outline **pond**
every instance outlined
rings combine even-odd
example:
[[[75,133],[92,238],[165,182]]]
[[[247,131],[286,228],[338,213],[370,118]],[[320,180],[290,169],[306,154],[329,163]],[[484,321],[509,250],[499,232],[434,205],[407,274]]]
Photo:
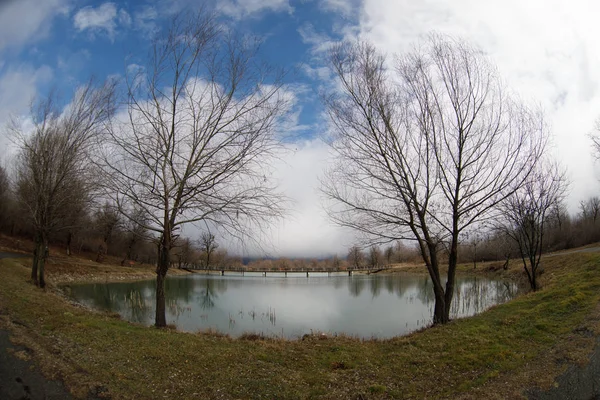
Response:
[[[296,339],[310,333],[344,334],[362,338],[387,338],[406,334],[430,324],[433,316],[434,298],[431,280],[427,276],[404,275],[331,275],[323,274],[287,276],[224,276],[193,274],[186,276],[167,277],[166,283],[167,322],[182,330],[191,332],[213,330],[236,337],[244,333],[251,333]],[[71,296],[77,301],[90,307],[119,313],[124,319],[148,325],[153,325],[155,308],[155,280],[124,283],[103,283],[74,285],[69,288]],[[516,295],[517,287],[513,283],[476,277],[457,277],[456,290],[451,312],[451,319],[477,314],[496,304],[507,301]]]

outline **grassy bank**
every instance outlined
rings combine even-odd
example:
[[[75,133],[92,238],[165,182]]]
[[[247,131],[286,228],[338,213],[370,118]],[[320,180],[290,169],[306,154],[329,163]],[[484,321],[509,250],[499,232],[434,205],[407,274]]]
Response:
[[[26,283],[28,277],[27,260],[0,260],[0,325],[12,332],[15,340],[33,350],[21,357],[33,357],[50,377],[61,378],[76,395],[84,397],[90,394],[121,399],[182,398],[424,398],[515,398],[528,388],[551,386],[554,377],[565,369],[568,364],[584,362],[594,343],[594,336],[600,334],[600,256],[596,254],[574,254],[545,260],[542,291],[525,295],[476,317],[460,320],[405,337],[380,341],[363,341],[347,338],[312,338],[302,341],[265,340],[235,340],[224,337],[159,330],[128,323],[114,316],[90,311],[72,304],[53,290],[41,291]],[[516,263],[507,271],[488,269],[487,274],[520,274]]]

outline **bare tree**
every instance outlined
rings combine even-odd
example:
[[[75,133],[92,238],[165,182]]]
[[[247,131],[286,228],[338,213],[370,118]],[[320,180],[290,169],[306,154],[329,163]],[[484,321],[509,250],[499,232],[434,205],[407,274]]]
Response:
[[[364,261],[364,256],[359,246],[352,246],[349,250],[346,260],[347,259],[349,265],[356,269],[360,269],[363,265]]]
[[[100,245],[97,253],[96,262],[102,262],[105,254],[108,254],[109,247],[113,236],[121,226],[123,221],[116,207],[107,202],[105,202],[101,208],[96,212],[95,219],[95,225],[102,239],[102,244]]]
[[[131,68],[127,79],[128,91],[127,117],[116,121],[105,144],[105,168],[110,178],[112,196],[126,218],[137,208],[143,209],[149,217],[143,228],[156,235],[158,248],[156,326],[166,327],[164,282],[170,263],[170,253],[175,236],[182,225],[204,221],[238,238],[250,239],[246,232],[249,226],[258,229],[273,218],[281,216],[281,198],[270,178],[267,161],[281,146],[274,129],[287,109],[288,96],[283,93],[281,79],[257,60],[257,43],[236,36],[220,28],[213,15],[201,11],[194,15],[180,15],[173,20],[168,31],[156,38],[153,44],[148,65],[143,68]]]
[[[567,187],[566,173],[555,163],[553,164],[541,164],[529,178],[523,187],[508,198],[503,207],[503,216],[501,228],[507,235],[513,239],[518,246],[531,289],[535,291],[539,288],[537,280],[538,271],[544,246],[544,240],[546,229],[546,225],[551,216],[551,210],[559,204],[564,199]]]
[[[0,165],[0,228],[3,229],[8,225],[10,217],[9,216],[9,211],[11,204],[11,190],[10,183],[7,172],[4,167]]]
[[[192,259],[194,251],[194,248],[192,242],[189,238],[179,238],[175,242],[175,248],[173,253],[177,259],[177,266],[179,269],[183,268],[187,268],[192,263]]]
[[[147,224],[148,218],[145,212],[145,210],[139,207],[134,207],[128,219],[123,222],[123,226],[126,232],[126,247],[125,258],[121,261],[121,265],[124,265],[127,260],[137,259],[137,254],[134,258],[133,252],[137,244],[144,240],[148,239],[147,230],[145,227]]]
[[[580,201],[581,216],[583,220],[586,220],[591,222],[595,225],[597,221],[598,217],[600,217],[600,199],[598,196],[594,196],[584,201]]]
[[[339,271],[341,265],[341,261],[338,256],[337,254],[334,254],[331,260],[331,266],[332,270],[337,271]]]
[[[376,243],[404,240],[415,240],[433,283],[435,299],[433,323],[447,323],[454,291],[459,236],[463,231],[492,217],[498,204],[523,185],[544,149],[547,135],[543,117],[511,98],[503,87],[495,69],[478,50],[459,40],[433,35],[428,41],[411,52],[397,57],[394,69],[389,69],[385,57],[367,43],[343,44],[333,48],[330,60],[341,89],[324,96],[333,130],[331,142],[337,161],[323,180],[323,191],[331,201],[327,208],[330,218],[340,225],[353,228],[363,233],[366,240]],[[449,254],[446,282],[440,274],[438,253],[442,248]]]
[[[380,250],[378,246],[374,245],[370,247],[368,255],[368,265],[369,269],[375,269],[379,267],[382,257],[381,251]]]
[[[595,127],[595,133],[590,133],[589,137],[592,142],[592,155],[597,159],[595,160],[600,160],[600,118],[596,120]]]
[[[394,247],[392,244],[385,248],[384,255],[386,263],[388,266],[392,264],[395,254]]]
[[[205,258],[204,262],[207,269],[211,266],[211,257],[215,251],[218,247],[218,243],[217,243],[214,235],[209,232],[204,232],[201,237],[201,247],[203,254]]]
[[[69,227],[69,215],[74,208],[82,208],[81,203],[87,202],[95,182],[90,161],[90,152],[93,140],[113,111],[114,82],[108,82],[99,87],[95,87],[94,82],[90,82],[76,91],[70,103],[62,110],[58,109],[53,95],[32,106],[31,117],[34,123],[33,132],[26,132],[18,121],[13,121],[10,128],[19,146],[16,170],[16,188],[18,200],[34,229],[35,249],[31,277],[33,282],[41,287],[45,287],[44,270],[45,260],[48,254],[48,241],[51,234]]]

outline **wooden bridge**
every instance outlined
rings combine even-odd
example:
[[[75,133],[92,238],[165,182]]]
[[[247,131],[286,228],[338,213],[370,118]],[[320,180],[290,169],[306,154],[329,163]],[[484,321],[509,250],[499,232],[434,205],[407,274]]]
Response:
[[[301,275],[306,275],[307,278],[312,274],[320,273],[321,274],[328,273],[326,275],[346,273],[350,276],[352,276],[354,272],[364,272],[371,273],[380,272],[386,268],[371,269],[367,268],[330,269],[273,269],[265,270],[251,269],[240,267],[211,267],[207,268],[182,268],[190,272],[196,272],[200,271],[210,273],[220,273],[221,277],[228,273],[246,275],[246,273],[259,274],[265,277],[269,274],[274,275],[279,275],[283,274],[286,278],[288,274]]]

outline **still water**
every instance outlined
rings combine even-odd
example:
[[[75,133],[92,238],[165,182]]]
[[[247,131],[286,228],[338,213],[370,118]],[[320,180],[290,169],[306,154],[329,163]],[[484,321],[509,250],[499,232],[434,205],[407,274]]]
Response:
[[[429,324],[432,320],[434,301],[432,285],[428,277],[408,275],[339,275],[283,276],[194,275],[166,278],[167,321],[181,330],[193,332],[210,329],[236,336],[248,332],[294,339],[308,333],[344,334],[364,338],[386,338],[406,334]],[[69,288],[74,299],[88,306],[119,313],[124,319],[148,325],[153,324],[155,308],[155,281],[74,285]],[[509,282],[489,280],[479,277],[457,277],[455,298],[452,304],[451,317],[456,318],[477,314],[494,305],[508,300],[516,295],[516,286]]]

